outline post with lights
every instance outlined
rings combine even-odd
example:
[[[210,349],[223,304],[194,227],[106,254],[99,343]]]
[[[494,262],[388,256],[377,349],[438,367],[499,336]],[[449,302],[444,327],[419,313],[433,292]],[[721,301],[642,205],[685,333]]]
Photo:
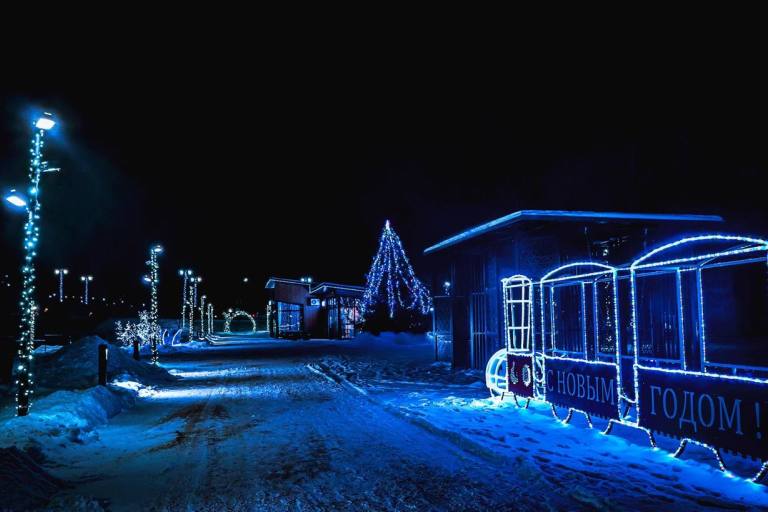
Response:
[[[205,305],[206,299],[206,295],[202,295],[200,299],[200,330],[201,336],[204,340],[206,337],[206,325],[205,321],[206,313]]]
[[[178,272],[183,279],[182,294],[182,299],[181,320],[180,329],[184,330],[186,318],[187,297],[188,279],[192,274],[192,270],[184,269],[180,269]]]
[[[68,274],[68,269],[62,268],[60,269],[55,269],[55,273],[58,277],[59,283],[59,302],[62,303],[64,296],[64,276]]]
[[[189,326],[190,340],[194,339],[196,336],[194,318],[194,313],[198,303],[198,284],[202,281],[202,277],[198,276],[193,276],[190,281],[189,298],[190,315],[189,318]]]
[[[147,263],[150,268],[151,302],[150,307],[150,324],[151,332],[150,336],[151,354],[151,360],[153,364],[157,364],[159,359],[157,346],[158,342],[158,294],[157,288],[158,284],[159,272],[158,256],[164,251],[161,245],[157,244],[150,248],[150,259]]]
[[[89,302],[89,283],[94,280],[92,275],[84,275],[79,277],[84,284],[84,292],[83,303],[88,306]]]
[[[28,177],[30,182],[28,202],[15,195],[16,203],[10,196],[5,199],[19,207],[26,206],[27,220],[24,227],[24,245],[25,257],[22,269],[23,283],[20,305],[21,311],[20,333],[18,339],[17,392],[17,416],[26,416],[29,412],[34,385],[32,370],[34,347],[36,304],[34,298],[36,274],[34,262],[37,255],[37,245],[39,241],[39,226],[41,205],[40,200],[40,182],[42,173],[59,170],[50,168],[43,159],[44,136],[47,131],[54,127],[55,123],[50,114],[46,114],[36,121],[34,136],[31,143]]]

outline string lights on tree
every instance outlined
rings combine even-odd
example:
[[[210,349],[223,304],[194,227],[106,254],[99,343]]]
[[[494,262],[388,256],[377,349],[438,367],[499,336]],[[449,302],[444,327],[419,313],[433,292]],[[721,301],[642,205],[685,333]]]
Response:
[[[416,276],[403,248],[399,238],[387,220],[381,235],[378,249],[367,277],[367,283],[363,298],[363,312],[369,312],[378,304],[386,304],[389,317],[393,318],[397,309],[403,309],[415,311],[427,315],[433,302],[427,289]]]

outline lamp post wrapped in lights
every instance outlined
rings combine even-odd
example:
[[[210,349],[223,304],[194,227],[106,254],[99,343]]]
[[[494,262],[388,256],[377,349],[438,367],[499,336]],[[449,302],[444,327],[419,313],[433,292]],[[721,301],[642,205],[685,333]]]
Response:
[[[63,269],[55,269],[55,275],[57,275],[59,280],[59,302],[62,303],[64,298],[63,289],[64,276],[68,274],[68,269],[61,268]]]
[[[5,197],[8,202],[18,207],[26,207],[27,220],[24,226],[24,245],[25,257],[22,269],[23,282],[20,305],[21,311],[20,333],[18,340],[18,364],[16,369],[17,377],[17,392],[16,396],[18,416],[26,416],[30,408],[33,382],[32,367],[34,346],[36,305],[34,297],[36,275],[34,262],[37,255],[37,246],[39,239],[39,225],[41,205],[39,198],[40,194],[40,182],[42,173],[55,170],[48,168],[47,162],[43,161],[44,134],[56,124],[48,112],[36,121],[34,138],[32,140],[30,152],[31,156],[28,174],[30,184],[29,191],[29,200],[25,201],[17,195]]]
[[[150,310],[150,319],[149,317],[151,331],[150,335],[151,353],[151,360],[153,364],[157,364],[159,358],[157,348],[159,327],[158,324],[158,299],[157,288],[159,273],[158,255],[164,250],[161,245],[157,244],[150,248],[150,260],[147,262],[150,267],[151,301]]]
[[[89,303],[89,283],[94,280],[92,275],[85,275],[80,277],[81,280],[84,284],[84,292],[83,303],[86,305],[90,304]]]
[[[202,281],[202,277],[196,276],[191,279],[189,294],[190,315],[189,322],[189,329],[190,339],[194,339],[196,337],[194,319],[194,313],[198,303],[198,284]]]
[[[180,328],[183,330],[185,326],[186,317],[187,297],[188,278],[192,275],[192,270],[186,269],[180,269],[178,272],[181,277],[183,278],[182,295],[181,323]]]

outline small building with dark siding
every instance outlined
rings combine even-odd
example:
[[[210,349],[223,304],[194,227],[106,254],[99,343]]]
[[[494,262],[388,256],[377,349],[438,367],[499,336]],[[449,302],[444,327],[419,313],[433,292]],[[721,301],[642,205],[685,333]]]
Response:
[[[504,346],[500,279],[520,273],[536,281],[549,271],[561,265],[578,261],[593,261],[620,267],[630,262],[639,254],[663,242],[684,234],[722,231],[723,218],[713,215],[671,214],[645,214],[606,212],[523,210],[472,228],[433,245],[424,250],[429,262],[431,288],[435,294],[433,315],[436,338],[436,353],[439,359],[451,361],[454,367],[482,369],[493,353]],[[445,282],[451,283],[447,294],[442,292]]]
[[[357,335],[362,322],[361,307],[361,299],[364,291],[363,287],[358,286],[324,282],[313,287],[308,283],[300,280],[271,277],[267,282],[265,287],[268,292],[267,317],[270,336],[276,338],[308,338],[351,339]]]

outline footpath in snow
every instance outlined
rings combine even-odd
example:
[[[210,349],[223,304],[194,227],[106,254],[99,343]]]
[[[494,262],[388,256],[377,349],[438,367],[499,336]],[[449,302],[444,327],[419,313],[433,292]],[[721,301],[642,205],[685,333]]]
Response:
[[[625,427],[615,427],[611,435],[600,434],[604,423],[597,419],[592,430],[578,412],[569,426],[555,420],[548,405],[531,401],[529,409],[521,409],[510,399],[490,398],[480,371],[451,371],[449,364],[434,362],[434,348],[427,337],[392,335],[376,338],[363,335],[345,354],[327,357],[318,362],[317,369],[345,382],[390,410],[465,447],[489,450],[506,460],[509,470],[498,478],[522,478],[516,468],[533,468],[543,480],[574,498],[574,509],[589,503],[600,509],[662,510],[674,505],[682,510],[768,510],[768,487],[718,470],[710,451],[696,447],[689,448],[682,459],[674,459],[669,453],[677,447],[677,441],[659,437],[659,449],[651,449],[645,433]],[[728,462],[745,474],[754,474],[760,463],[731,456]],[[540,489],[528,488],[524,492],[540,495]]]

